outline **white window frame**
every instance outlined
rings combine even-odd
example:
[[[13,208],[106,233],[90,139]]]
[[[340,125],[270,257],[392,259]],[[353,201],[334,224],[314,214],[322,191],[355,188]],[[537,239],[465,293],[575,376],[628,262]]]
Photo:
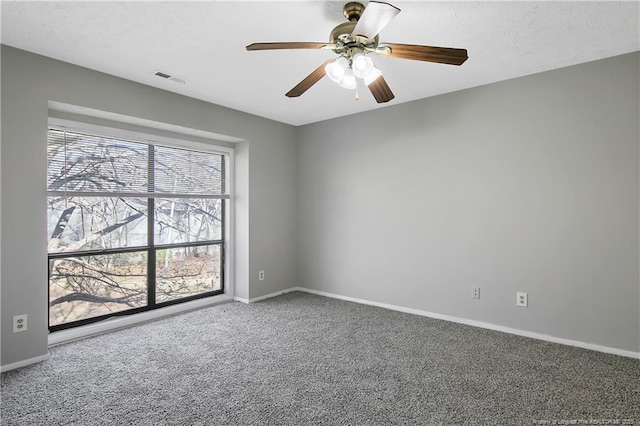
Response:
[[[110,318],[106,320],[60,331],[49,334],[48,342],[50,346],[102,333],[119,328],[126,327],[159,318],[223,302],[232,301],[234,297],[235,269],[235,234],[234,230],[235,204],[234,188],[235,164],[235,150],[226,142],[213,139],[207,139],[207,143],[202,142],[203,137],[198,137],[199,141],[191,140],[188,134],[176,133],[178,137],[170,137],[157,134],[165,130],[148,128],[148,133],[143,130],[131,130],[115,127],[110,120],[108,125],[95,124],[97,118],[91,117],[92,123],[49,116],[48,129],[52,128],[74,132],[86,133],[114,138],[120,138],[154,145],[195,150],[199,151],[225,154],[228,159],[226,170],[225,185],[228,189],[228,197],[225,197],[224,250],[225,254],[224,259],[223,290],[222,294],[163,307],[131,315]]]

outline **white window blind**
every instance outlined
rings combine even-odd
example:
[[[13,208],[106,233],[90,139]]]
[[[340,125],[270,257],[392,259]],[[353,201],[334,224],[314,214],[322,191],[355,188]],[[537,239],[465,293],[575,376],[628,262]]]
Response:
[[[47,191],[51,195],[103,196],[152,197],[172,198],[177,197],[215,198],[220,199],[229,198],[229,189],[225,181],[225,169],[226,155],[221,153],[197,151],[156,145],[53,128],[48,131],[48,158]]]

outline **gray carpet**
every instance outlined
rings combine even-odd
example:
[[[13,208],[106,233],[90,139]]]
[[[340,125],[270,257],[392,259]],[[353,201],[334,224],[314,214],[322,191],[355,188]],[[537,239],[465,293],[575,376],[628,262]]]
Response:
[[[50,361],[2,374],[2,425],[393,425],[397,424],[422,425],[640,424],[640,361],[382,309],[297,292],[249,305],[227,303],[50,349]]]

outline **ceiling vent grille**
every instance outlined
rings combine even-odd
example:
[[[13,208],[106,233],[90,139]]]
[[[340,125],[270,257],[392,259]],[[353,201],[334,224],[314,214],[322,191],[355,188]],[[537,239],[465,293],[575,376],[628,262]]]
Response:
[[[164,73],[160,71],[157,71],[153,74],[156,76],[172,81],[183,84],[185,84],[185,81],[182,79],[175,77],[172,76],[168,74]]]

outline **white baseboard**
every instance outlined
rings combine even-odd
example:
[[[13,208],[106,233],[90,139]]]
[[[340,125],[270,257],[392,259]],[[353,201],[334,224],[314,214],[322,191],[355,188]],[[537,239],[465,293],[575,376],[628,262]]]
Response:
[[[594,344],[533,332],[513,328],[484,322],[441,314],[410,308],[351,297],[299,287],[295,287],[281,292],[281,294],[292,291],[299,291],[361,304],[369,305],[402,312],[463,324],[486,329],[527,337],[540,340],[602,352],[636,359],[640,359],[640,352],[636,352],[615,348]]]
[[[246,298],[234,297],[233,300],[239,302],[247,304],[252,303],[271,298],[279,296],[289,292],[296,291],[305,291],[299,287],[294,287],[285,290],[276,292],[261,296],[249,299]]]
[[[37,363],[48,360],[49,358],[49,354],[39,356],[23,360],[17,362],[4,365],[0,366],[0,372],[4,372],[28,366]]]
[[[225,294],[222,295],[198,299],[192,301],[165,307],[132,315],[119,317],[115,317],[99,322],[66,330],[59,331],[52,333],[48,336],[48,345],[51,346],[101,334],[121,328],[128,327],[169,316],[221,303],[232,301],[233,297]]]

